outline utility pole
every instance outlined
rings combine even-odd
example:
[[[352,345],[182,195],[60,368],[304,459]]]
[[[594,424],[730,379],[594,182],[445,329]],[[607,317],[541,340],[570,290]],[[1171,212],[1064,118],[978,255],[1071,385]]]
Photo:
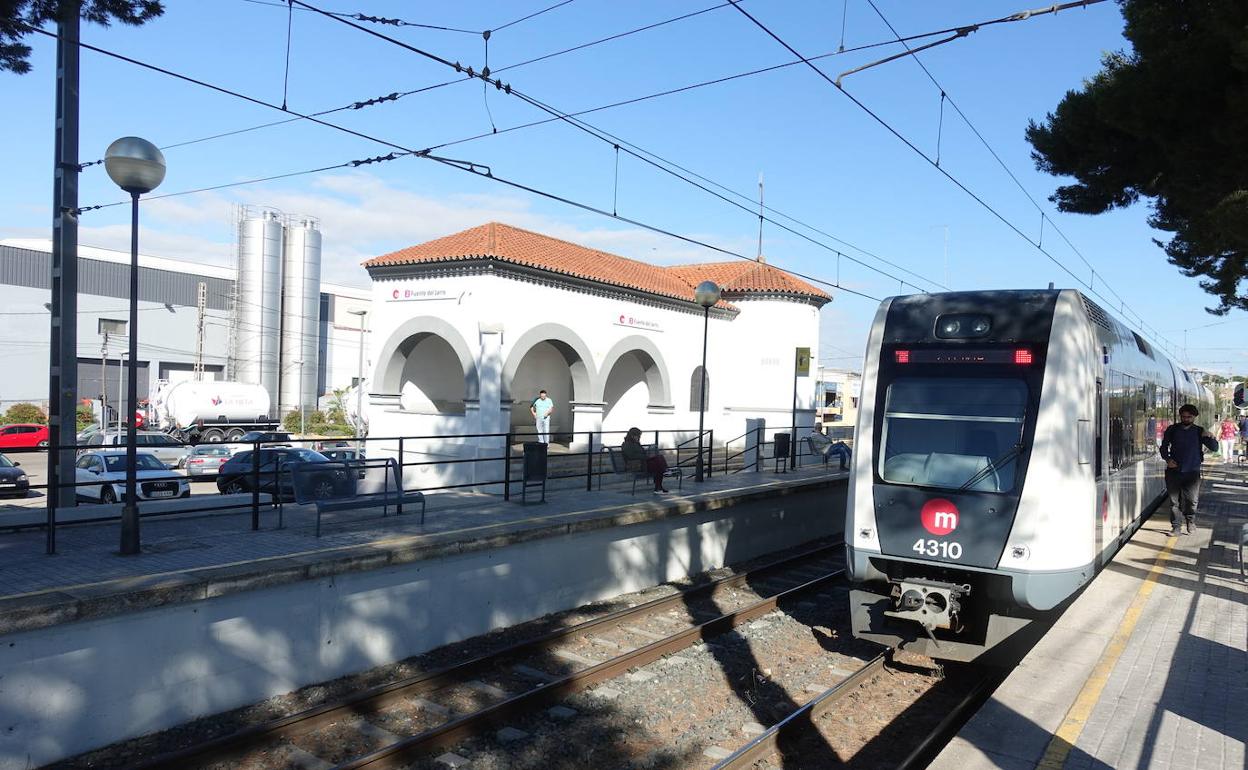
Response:
[[[206,281],[197,283],[197,310],[198,314],[197,327],[197,339],[194,369],[194,378],[198,382],[203,380],[204,370],[203,358],[206,302]]]
[[[763,262],[763,234],[764,212],[764,180],[763,173],[760,171],[758,184],[759,190],[759,232],[757,258],[756,261]]]
[[[80,3],[76,0],[67,0],[61,4],[61,17],[58,22],[55,110],[55,128],[53,211],[53,239],[50,277],[51,295],[49,404],[49,429],[46,554],[56,553],[56,510],[63,502],[71,506],[76,503],[76,488],[63,495],[62,483],[75,480],[75,460],[77,389],[77,277],[78,228],[77,224],[79,160],[79,57]]]
[[[107,430],[107,373],[109,338],[109,332],[104,330],[101,354],[101,359],[100,380],[101,388],[100,411],[100,425],[101,431]]]

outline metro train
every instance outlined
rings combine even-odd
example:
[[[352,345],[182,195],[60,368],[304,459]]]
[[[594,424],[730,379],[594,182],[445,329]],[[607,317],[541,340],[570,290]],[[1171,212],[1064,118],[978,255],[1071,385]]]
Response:
[[[1077,290],[969,291],[886,298],[875,317],[867,346],[845,527],[854,636],[948,660],[974,661],[1073,596],[1100,571],[1164,497],[1164,463],[1156,451],[1162,434],[1184,403],[1196,404],[1207,427],[1212,419],[1212,393],[1141,337]]]

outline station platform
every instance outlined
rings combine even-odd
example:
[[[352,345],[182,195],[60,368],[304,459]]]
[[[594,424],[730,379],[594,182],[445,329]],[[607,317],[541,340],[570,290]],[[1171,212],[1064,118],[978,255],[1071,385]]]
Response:
[[[314,536],[315,508],[301,505],[263,506],[258,530],[251,530],[251,511],[147,518],[141,521],[142,547],[140,555],[119,555],[119,522],[58,526],[56,555],[46,555],[46,532],[32,531],[0,534],[0,635],[283,584],[505,546],[515,543],[664,519],[844,483],[847,473],[816,466],[775,473],[714,474],[700,484],[690,478],[666,495],[651,494],[640,482],[635,496],[628,485],[608,482],[604,489],[548,489],[545,503],[521,504],[518,492],[507,502],[501,496],[462,492],[429,495],[423,526],[417,506],[400,515],[377,508],[324,515],[322,536]]]
[[[1140,768],[1207,770],[1244,769],[1248,728],[1248,582],[1241,580],[1238,552],[1242,526],[1248,521],[1248,472],[1231,466],[1207,465],[1194,534],[1170,537],[1169,506],[1164,502],[1109,565],[1075,601],[931,765],[935,770]]]

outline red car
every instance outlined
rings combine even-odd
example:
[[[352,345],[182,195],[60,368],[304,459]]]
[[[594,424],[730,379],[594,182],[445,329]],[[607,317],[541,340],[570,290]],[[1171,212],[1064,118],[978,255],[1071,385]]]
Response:
[[[0,448],[48,447],[49,442],[49,433],[47,425],[29,424],[12,424],[0,427]]]

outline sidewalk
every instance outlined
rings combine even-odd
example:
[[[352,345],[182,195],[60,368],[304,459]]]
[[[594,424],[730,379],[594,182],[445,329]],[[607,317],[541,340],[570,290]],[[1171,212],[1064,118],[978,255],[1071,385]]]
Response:
[[[1248,727],[1248,584],[1240,579],[1237,552],[1241,526],[1248,521],[1248,472],[1225,466],[1209,466],[1206,473],[1196,532],[1191,536],[1169,537],[1168,505],[1164,504],[1061,618],[930,767],[939,770],[1054,768],[1081,770],[1108,768],[1189,768],[1193,770],[1244,769]]]

